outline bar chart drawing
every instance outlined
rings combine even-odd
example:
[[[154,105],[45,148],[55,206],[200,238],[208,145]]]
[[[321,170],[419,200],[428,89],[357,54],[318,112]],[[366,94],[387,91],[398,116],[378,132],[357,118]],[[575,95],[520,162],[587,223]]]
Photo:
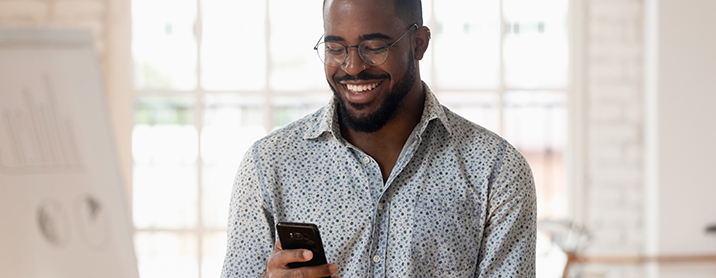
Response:
[[[15,103],[20,105],[0,107],[0,133],[5,144],[0,144],[0,169],[10,174],[32,173],[39,170],[46,171],[75,171],[81,169],[82,163],[77,144],[72,123],[59,105],[56,93],[49,74],[43,73],[41,77],[41,90],[33,90],[28,86],[22,89],[20,94],[21,98]]]

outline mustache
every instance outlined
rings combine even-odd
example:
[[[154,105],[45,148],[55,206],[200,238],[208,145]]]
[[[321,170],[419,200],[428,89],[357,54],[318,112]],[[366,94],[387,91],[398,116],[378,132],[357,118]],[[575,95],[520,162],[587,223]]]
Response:
[[[334,76],[333,79],[334,82],[337,83],[341,81],[353,81],[361,80],[382,79],[390,79],[390,76],[387,74],[382,74],[378,75],[370,74],[363,72],[362,72],[357,75],[353,76],[348,74],[341,76]]]

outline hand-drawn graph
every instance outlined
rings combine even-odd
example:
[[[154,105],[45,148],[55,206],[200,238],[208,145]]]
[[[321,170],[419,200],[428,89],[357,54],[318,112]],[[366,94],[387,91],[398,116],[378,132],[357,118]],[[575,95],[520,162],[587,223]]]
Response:
[[[49,75],[45,73],[41,75],[42,90],[33,90],[28,86],[22,89],[20,93],[19,105],[7,107],[0,107],[0,138],[6,144],[0,144],[0,170],[12,174],[32,173],[38,170],[78,170],[82,165],[72,124],[59,106],[56,93]]]

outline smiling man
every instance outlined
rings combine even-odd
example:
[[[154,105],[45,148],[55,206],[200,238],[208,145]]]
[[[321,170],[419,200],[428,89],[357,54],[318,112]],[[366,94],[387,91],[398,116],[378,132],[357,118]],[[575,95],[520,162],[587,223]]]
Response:
[[[420,77],[419,64],[429,45],[430,31],[422,22],[420,0],[328,0],[324,4],[324,35],[315,47],[325,67],[326,78],[333,92],[333,98],[325,107],[259,140],[245,155],[236,177],[231,199],[227,252],[222,277],[322,277],[333,275],[347,277],[535,277],[536,204],[534,184],[529,166],[519,152],[499,136],[457,115],[441,105]],[[280,221],[318,224],[329,264],[289,269],[288,263],[309,261],[314,254],[303,249],[283,250],[277,240],[275,225]],[[471,51],[463,48],[455,51]]]

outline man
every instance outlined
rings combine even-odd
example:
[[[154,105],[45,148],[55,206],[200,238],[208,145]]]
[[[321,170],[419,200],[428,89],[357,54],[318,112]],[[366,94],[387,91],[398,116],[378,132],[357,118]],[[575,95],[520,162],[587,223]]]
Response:
[[[441,105],[420,78],[419,63],[428,47],[431,32],[422,23],[420,0],[327,0],[324,4],[324,36],[317,49],[325,66],[326,78],[335,96],[326,107],[261,139],[246,154],[234,182],[228,231],[228,246],[222,277],[324,277],[334,275],[346,277],[533,277],[535,265],[536,201],[533,181],[529,167],[519,152],[497,135],[460,117]],[[329,265],[288,269],[287,263],[307,261],[313,256],[309,250],[283,250],[276,238],[275,224],[280,221],[316,223],[319,227]],[[461,47],[454,50],[470,55],[471,50]]]

